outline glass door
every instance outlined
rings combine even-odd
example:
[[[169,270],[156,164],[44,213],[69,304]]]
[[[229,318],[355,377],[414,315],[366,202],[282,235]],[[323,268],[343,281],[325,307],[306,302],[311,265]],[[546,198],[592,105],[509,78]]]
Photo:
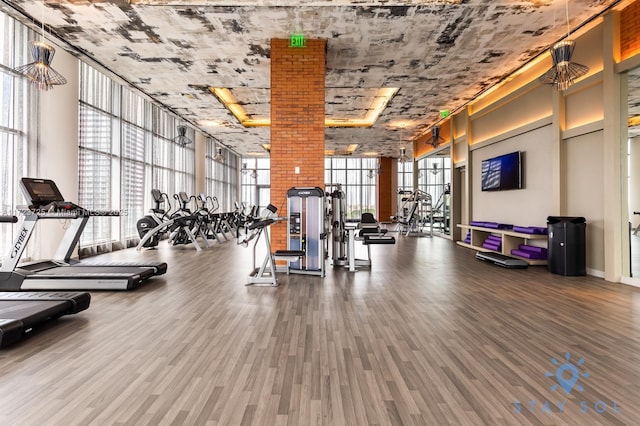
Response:
[[[418,188],[430,194],[432,198],[433,224],[433,232],[450,235],[451,231],[451,159],[450,148],[446,148],[434,154],[419,161],[418,166]]]
[[[640,68],[636,68],[628,72],[627,78],[628,96],[628,127],[626,177],[627,199],[627,207],[629,227],[629,267],[628,276],[633,277],[640,277]]]

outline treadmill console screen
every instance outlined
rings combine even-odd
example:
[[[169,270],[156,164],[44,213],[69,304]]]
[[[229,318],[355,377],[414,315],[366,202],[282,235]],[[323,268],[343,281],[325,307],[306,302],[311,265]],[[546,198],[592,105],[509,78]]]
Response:
[[[22,178],[21,181],[21,186],[25,197],[30,204],[34,206],[40,206],[48,204],[52,202],[63,202],[64,199],[56,185],[52,180],[46,179]]]

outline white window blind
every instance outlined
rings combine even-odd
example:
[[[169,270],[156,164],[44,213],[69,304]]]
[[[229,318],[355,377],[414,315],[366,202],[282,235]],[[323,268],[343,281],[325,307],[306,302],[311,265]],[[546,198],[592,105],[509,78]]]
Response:
[[[121,86],[100,72],[85,64],[81,64],[80,135],[80,204],[91,209],[121,210],[121,218],[92,218],[81,238],[81,247],[89,247],[108,242],[120,241],[128,246],[138,239],[136,223],[152,206],[150,190],[156,188],[171,195],[179,191],[193,193],[195,186],[195,155],[193,145],[181,147],[171,140],[177,135],[177,119],[160,107],[153,104],[137,92]],[[187,135],[193,141],[195,137],[193,129],[189,129]]]
[[[218,144],[212,139],[208,139],[206,143],[206,157],[205,162],[206,170],[206,190],[208,195],[217,197],[220,204],[220,211],[232,211],[234,208],[234,204],[237,200],[238,189],[238,170],[237,168],[238,158],[235,154]],[[220,163],[213,161],[218,148],[223,148],[224,162]]]
[[[377,171],[377,159],[373,158],[347,158],[333,157],[331,158],[325,158],[325,177],[327,185],[336,184],[341,184],[346,198],[346,214],[348,219],[359,219],[364,212],[370,212],[376,215],[377,201],[377,178],[368,178],[369,170]]]
[[[112,195],[112,164],[113,160],[112,147],[112,133],[111,116],[90,106],[80,104],[80,137],[79,160],[79,205],[87,209],[100,210],[109,210],[113,208],[111,200]],[[89,245],[93,243],[101,243],[110,241],[114,239],[113,219],[109,217],[94,217],[89,220],[81,237],[80,245]]]
[[[28,49],[28,41],[36,37],[35,33],[3,13],[0,13],[0,97],[2,101],[0,105],[0,215],[17,215],[16,206],[26,203],[19,188],[19,180],[29,174],[29,160],[36,157],[38,119],[37,108],[37,93],[25,78],[12,72],[13,68],[31,61]],[[13,241],[17,227],[13,224],[4,224],[0,225],[0,257],[7,253]]]

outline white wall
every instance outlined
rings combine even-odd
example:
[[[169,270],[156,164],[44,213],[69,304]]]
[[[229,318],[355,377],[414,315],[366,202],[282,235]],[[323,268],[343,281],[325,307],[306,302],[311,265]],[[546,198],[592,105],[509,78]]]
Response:
[[[40,126],[38,139],[39,151],[36,175],[31,177],[45,178],[54,180],[66,201],[78,202],[78,150],[79,138],[78,134],[79,96],[79,64],[77,59],[58,47],[51,66],[67,79],[67,85],[55,86],[52,90],[40,92]],[[35,232],[38,240],[35,257],[42,258],[48,258],[52,257],[64,232],[64,223],[58,220],[41,220]]]
[[[546,219],[553,211],[552,199],[550,195],[552,189],[551,162],[548,154],[551,148],[551,126],[547,125],[487,146],[471,150],[472,170],[472,214],[470,220],[478,221],[490,221],[525,226],[546,226]],[[481,162],[486,159],[514,151],[523,151],[523,189],[516,190],[483,192],[481,188]]]
[[[587,225],[586,230],[586,244],[587,248],[586,263],[588,268],[600,272],[604,271],[604,210],[603,201],[604,195],[603,172],[603,131],[597,131],[565,140],[566,152],[565,161],[566,179],[567,209],[563,216],[582,216],[586,218]]]
[[[195,135],[195,194],[206,193],[206,165],[205,161],[206,153],[206,136],[200,132],[196,130]]]

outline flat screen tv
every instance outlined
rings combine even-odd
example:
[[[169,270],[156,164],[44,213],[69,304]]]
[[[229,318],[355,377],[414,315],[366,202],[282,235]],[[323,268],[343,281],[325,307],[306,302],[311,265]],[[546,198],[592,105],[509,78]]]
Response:
[[[481,187],[482,191],[496,191],[518,189],[522,189],[522,153],[518,151],[487,159],[482,161],[481,182]]]

